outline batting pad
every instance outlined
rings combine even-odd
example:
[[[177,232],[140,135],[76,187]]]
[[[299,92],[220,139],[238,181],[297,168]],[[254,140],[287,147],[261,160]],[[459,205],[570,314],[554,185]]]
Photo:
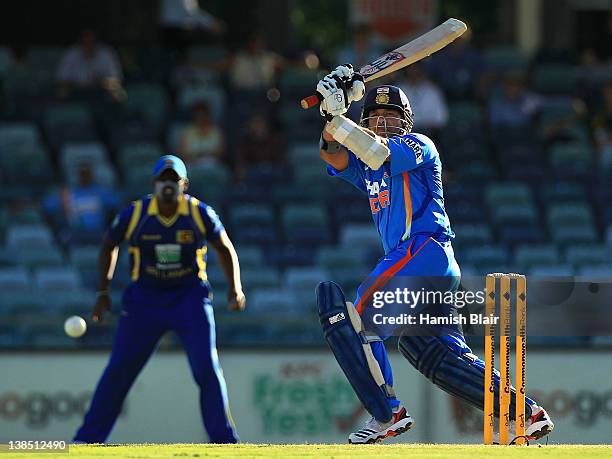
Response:
[[[341,289],[335,282],[321,282],[316,289],[319,316],[326,340],[340,366],[359,399],[370,414],[379,421],[386,422],[392,418],[392,411],[388,402],[388,397],[394,396],[392,388],[385,383],[380,367],[371,350],[370,342],[380,340],[380,338],[369,339],[364,333],[362,322],[352,303],[347,302]]]
[[[349,149],[361,160],[373,170],[378,170],[389,156],[390,152],[389,148],[383,144],[380,137],[369,134],[361,127],[349,119],[342,115],[334,116],[329,123],[327,129],[334,138],[337,141]]]

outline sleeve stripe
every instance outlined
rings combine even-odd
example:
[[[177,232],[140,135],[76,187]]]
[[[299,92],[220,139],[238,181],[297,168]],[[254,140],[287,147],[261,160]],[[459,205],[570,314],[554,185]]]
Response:
[[[140,219],[142,208],[142,200],[134,201],[134,208],[125,236],[126,240],[130,238],[137,224]]]
[[[206,235],[206,229],[203,222],[201,215],[199,211],[199,205],[198,207],[199,202],[196,198],[191,198],[192,215],[195,222],[202,235]]]

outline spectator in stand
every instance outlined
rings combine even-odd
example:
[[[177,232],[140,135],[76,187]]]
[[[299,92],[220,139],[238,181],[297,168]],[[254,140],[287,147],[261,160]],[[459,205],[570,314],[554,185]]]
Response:
[[[277,130],[272,128],[270,121],[266,115],[262,113],[257,113],[252,115],[247,124],[247,128],[239,142],[237,152],[236,173],[238,180],[242,180],[248,168],[255,165],[268,164],[278,165],[285,162],[285,155],[286,147],[285,140]]]
[[[471,33],[468,31],[448,46],[431,57],[428,62],[428,72],[432,79],[440,85],[447,95],[457,98],[466,97],[483,94],[483,87],[484,63],[479,52],[470,45]]]
[[[352,32],[352,43],[341,49],[338,54],[336,60],[338,64],[350,63],[358,68],[365,64],[373,61],[381,55],[381,49],[376,42],[373,35],[370,26],[364,23],[353,25]]]
[[[122,70],[116,53],[111,47],[99,43],[95,31],[88,29],[82,32],[79,43],[69,48],[65,53],[58,67],[57,76],[60,96],[66,97],[72,89],[102,89],[106,91],[116,100],[121,100],[126,96],[122,86]]]
[[[225,140],[222,130],[214,122],[211,117],[210,108],[205,102],[198,102],[193,107],[193,118],[191,124],[185,128],[180,138],[179,149],[180,155],[190,168],[194,168],[214,166],[224,161],[225,157]]]
[[[448,119],[448,108],[443,94],[439,87],[429,79],[423,66],[419,64],[414,64],[405,70],[403,77],[397,82],[397,86],[401,88],[406,94],[410,102],[413,113],[415,112],[414,129],[422,133],[435,135],[438,131],[446,126]]]
[[[238,51],[229,61],[229,69],[230,81],[233,88],[237,90],[248,91],[255,91],[266,90],[274,84],[277,71],[279,71],[284,64],[282,57],[267,49],[264,38],[260,35],[256,34],[251,36],[248,41],[246,48]]]
[[[540,98],[526,89],[523,76],[510,74],[504,78],[501,94],[491,97],[489,105],[489,119],[490,123],[493,128],[518,128],[530,126],[541,105]]]
[[[74,186],[67,186],[60,190],[45,197],[43,201],[43,209],[60,228],[60,237],[64,242],[77,243],[94,243],[99,242],[110,217],[115,213],[120,203],[120,198],[114,191],[107,187],[94,183],[92,166],[88,162],[78,165],[77,182]]]
[[[602,91],[603,107],[594,115],[592,123],[593,132],[593,136],[600,155],[602,165],[607,172],[612,174],[612,80],[604,85]]]

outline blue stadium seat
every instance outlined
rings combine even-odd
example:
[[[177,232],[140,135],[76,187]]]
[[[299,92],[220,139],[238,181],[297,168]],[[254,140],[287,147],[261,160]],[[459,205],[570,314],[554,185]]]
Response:
[[[559,253],[556,247],[552,244],[530,244],[526,245],[518,245],[515,251],[515,261],[519,268],[524,271],[529,269],[535,265],[544,265],[548,264],[552,265],[559,264],[561,261]]]
[[[16,251],[16,259],[18,264],[28,268],[33,269],[44,266],[60,266],[64,264],[65,260],[58,248],[55,246],[49,245],[51,246],[37,247],[23,247]]]
[[[61,268],[57,267],[44,267],[36,270],[34,275],[35,285],[42,291],[65,291],[78,290],[81,286],[81,280],[78,272],[73,267],[65,267]]]
[[[360,250],[363,252],[372,249],[382,252],[383,251],[379,236],[373,224],[347,224],[340,229],[340,245],[348,250]]]
[[[300,305],[296,299],[292,291],[284,288],[278,289],[263,288],[255,291],[250,295],[248,313],[258,314],[265,313],[278,315],[285,313],[292,313],[300,309]]]
[[[493,235],[490,226],[484,223],[460,223],[452,226],[455,233],[455,240],[457,244],[463,247],[469,246],[490,244],[493,240]]]
[[[566,261],[578,269],[591,265],[602,265],[609,262],[609,255],[604,244],[587,244],[589,245],[580,244],[578,245],[568,245],[565,254]]]
[[[467,248],[462,252],[467,262],[476,266],[483,265],[502,265],[507,264],[509,259],[508,252],[505,246],[497,245],[482,245],[484,246]]]
[[[560,177],[585,177],[592,173],[593,161],[593,153],[589,144],[574,142],[572,143],[557,144],[550,148],[550,161],[556,175]]]
[[[592,225],[593,221],[592,211],[589,205],[586,201],[581,202],[565,202],[562,204],[551,204],[548,210],[547,217],[548,223],[551,228],[559,226],[570,225]]]
[[[19,291],[25,291],[32,288],[32,284],[30,276],[26,269],[22,267],[12,267],[8,268],[0,268],[0,291],[10,291],[14,292]]]
[[[528,276],[541,277],[559,277],[574,276],[574,270],[571,265],[565,264],[547,264],[545,265],[535,265],[527,272]]]
[[[181,89],[178,95],[178,105],[182,110],[187,111],[191,109],[196,104],[202,102],[209,106],[212,118],[217,122],[222,122],[224,118],[226,104],[224,91],[219,87],[207,85],[205,86],[191,86]]]
[[[128,112],[133,111],[144,117],[145,120],[152,126],[160,126],[164,120],[167,113],[168,97],[163,86],[154,84],[140,83],[126,86],[127,100],[125,104],[125,108]]]
[[[6,245],[14,249],[30,248],[43,249],[54,245],[53,236],[49,228],[45,225],[37,225],[18,224],[12,225],[7,229]]]
[[[533,205],[533,199],[531,191],[528,185],[518,182],[506,182],[504,183],[497,183],[488,185],[485,190],[485,200],[489,208],[492,209],[502,204],[510,202],[516,205]]]
[[[575,88],[578,76],[577,69],[573,66],[558,64],[541,64],[535,68],[533,76],[533,89],[541,93],[548,94],[572,94]]]
[[[568,224],[561,226],[555,226],[550,228],[553,239],[557,244],[564,246],[568,244],[585,243],[595,243],[599,239],[595,227],[591,224]]]

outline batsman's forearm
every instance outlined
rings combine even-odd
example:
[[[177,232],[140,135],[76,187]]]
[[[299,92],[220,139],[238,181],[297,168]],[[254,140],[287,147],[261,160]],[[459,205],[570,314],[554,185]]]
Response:
[[[114,272],[118,255],[118,247],[112,245],[105,241],[101,248],[98,259],[98,290],[103,291],[108,290],[110,282],[114,274]]]

